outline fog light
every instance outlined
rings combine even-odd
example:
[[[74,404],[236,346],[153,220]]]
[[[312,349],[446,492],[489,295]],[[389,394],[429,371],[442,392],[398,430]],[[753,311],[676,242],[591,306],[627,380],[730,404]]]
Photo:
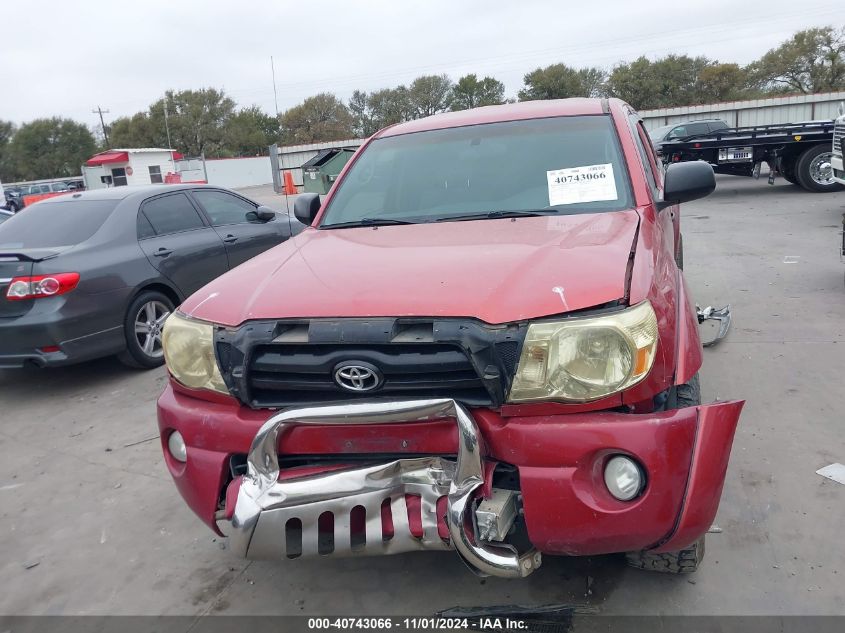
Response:
[[[618,455],[610,459],[605,468],[604,479],[607,487],[612,496],[621,501],[629,501],[639,495],[642,490],[644,482],[643,473],[635,461],[630,458]]]
[[[186,446],[183,437],[179,431],[173,431],[168,438],[168,448],[173,458],[180,462],[186,462],[187,458]]]

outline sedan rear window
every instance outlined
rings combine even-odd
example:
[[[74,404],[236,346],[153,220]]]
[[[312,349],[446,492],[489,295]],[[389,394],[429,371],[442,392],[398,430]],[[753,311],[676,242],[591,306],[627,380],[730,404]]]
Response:
[[[0,226],[0,248],[48,248],[60,246],[76,245],[91,238],[109,217],[117,204],[118,200],[81,200],[56,204],[47,203],[34,205],[23,210]]]
[[[321,228],[358,222],[428,222],[488,213],[522,213],[539,212],[549,214],[591,213],[621,210],[631,206],[630,185],[617,135],[609,116],[570,116],[474,125],[408,134],[374,140],[353,164],[326,209]]]

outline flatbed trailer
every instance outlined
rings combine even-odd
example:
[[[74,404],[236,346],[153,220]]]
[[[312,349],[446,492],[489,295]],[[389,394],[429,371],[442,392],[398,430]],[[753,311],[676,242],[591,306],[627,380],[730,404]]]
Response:
[[[812,192],[828,192],[840,190],[844,187],[834,180],[831,164],[834,129],[834,120],[726,129],[661,143],[657,151],[665,163],[701,160],[710,163],[716,173],[759,178],[762,163],[769,165],[769,184],[774,184],[776,176],[781,175],[788,181]]]

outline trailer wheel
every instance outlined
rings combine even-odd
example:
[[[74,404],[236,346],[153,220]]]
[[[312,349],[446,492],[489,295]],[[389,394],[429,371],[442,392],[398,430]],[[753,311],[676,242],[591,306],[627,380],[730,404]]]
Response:
[[[829,192],[841,190],[843,186],[833,181],[833,171],[831,165],[832,151],[828,144],[814,146],[804,151],[798,158],[795,169],[795,175],[799,185],[810,192]]]

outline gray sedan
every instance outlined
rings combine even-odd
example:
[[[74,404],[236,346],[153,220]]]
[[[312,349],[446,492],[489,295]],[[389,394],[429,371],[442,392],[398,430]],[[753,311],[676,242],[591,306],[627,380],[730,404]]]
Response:
[[[151,368],[162,364],[161,327],[168,314],[188,296],[219,275],[302,230],[303,225],[228,190],[200,185],[156,185],[145,187],[122,187],[68,194],[39,202],[0,224],[0,368],[63,365],[114,354],[131,367]]]

